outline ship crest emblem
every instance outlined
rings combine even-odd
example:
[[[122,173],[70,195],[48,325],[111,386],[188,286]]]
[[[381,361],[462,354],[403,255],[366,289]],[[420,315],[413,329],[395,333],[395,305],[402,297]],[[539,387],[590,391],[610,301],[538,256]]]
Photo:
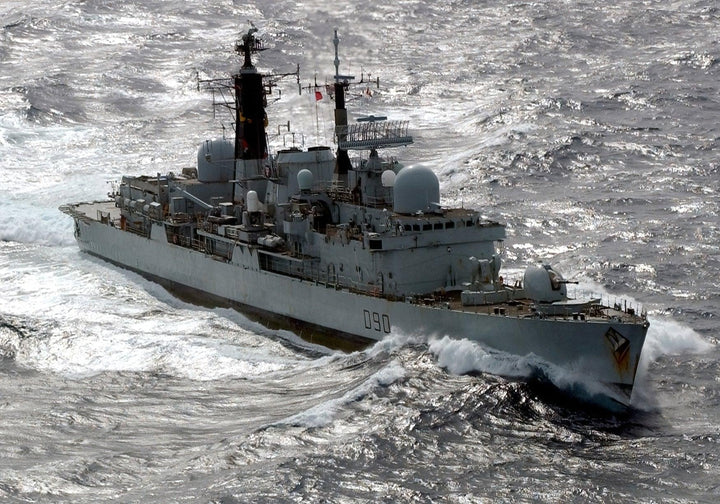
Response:
[[[613,352],[614,357],[618,364],[622,364],[623,362],[627,362],[627,358],[629,354],[630,347],[630,343],[628,339],[621,335],[618,331],[611,327],[606,331],[605,336]]]

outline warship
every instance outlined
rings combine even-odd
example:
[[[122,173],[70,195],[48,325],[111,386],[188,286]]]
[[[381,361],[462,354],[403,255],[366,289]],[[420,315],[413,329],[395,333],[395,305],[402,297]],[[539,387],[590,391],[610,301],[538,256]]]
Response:
[[[508,283],[501,274],[501,248],[506,235],[504,224],[485,218],[479,210],[442,207],[438,177],[423,164],[403,166],[387,152],[412,143],[407,121],[368,116],[349,123],[346,98],[354,77],[339,74],[338,35],[335,29],[335,76],[325,89],[334,94],[334,146],[292,147],[269,153],[267,106],[279,77],[257,71],[252,56],[265,48],[253,26],[236,45],[243,67],[228,79],[203,81],[225,97],[234,123],[234,138],[204,140],[197,151],[197,166],[162,175],[124,176],[105,200],[64,205],[60,209],[74,219],[74,234],[81,250],[175,288],[194,293],[197,299],[222,301],[269,322],[283,322],[301,332],[369,342],[397,333],[472,340],[492,350],[532,358],[570,370],[601,385],[611,399],[628,406],[649,323],[645,311],[596,298],[579,299],[568,297],[568,281],[554,268],[545,264],[530,265],[519,280]]]

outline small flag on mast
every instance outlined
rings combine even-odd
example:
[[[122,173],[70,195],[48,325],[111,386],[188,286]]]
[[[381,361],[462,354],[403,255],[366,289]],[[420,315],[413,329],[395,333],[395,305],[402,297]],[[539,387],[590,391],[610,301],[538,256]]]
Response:
[[[316,101],[322,100],[323,96],[321,92],[319,91],[315,91],[315,97]]]

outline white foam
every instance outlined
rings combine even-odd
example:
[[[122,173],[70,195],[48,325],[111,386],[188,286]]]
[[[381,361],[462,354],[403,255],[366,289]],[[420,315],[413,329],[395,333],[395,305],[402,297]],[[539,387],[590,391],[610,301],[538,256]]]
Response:
[[[71,378],[84,378],[107,372],[142,372],[161,373],[198,381],[208,381],[239,378],[252,379],[297,366],[304,359],[277,352],[273,344],[258,344],[258,339],[239,329],[234,332],[246,335],[246,342],[228,341],[208,335],[207,320],[190,320],[175,316],[167,317],[155,313],[152,320],[126,327],[119,323],[100,328],[89,324],[77,323],[77,334],[67,334],[67,327],[58,331],[52,330],[49,336],[25,342],[15,358],[19,364],[59,374]],[[95,331],[86,335],[84,330]]]
[[[46,208],[16,202],[8,203],[0,200],[0,214],[2,218],[0,222],[0,240],[24,243],[35,243],[43,245],[69,245],[74,243],[72,219],[60,212],[56,207]]]
[[[451,373],[459,375],[473,371],[477,371],[500,375],[517,377],[530,375],[533,369],[528,363],[528,359],[488,349],[475,342],[465,339],[456,339],[445,336],[440,339],[431,339],[429,346],[429,351],[436,356],[439,366],[446,369]]]
[[[373,358],[383,354],[387,354],[393,351],[408,345],[419,344],[423,343],[427,341],[425,337],[421,335],[415,335],[402,333],[395,331],[393,333],[378,341],[368,348],[363,351],[369,356],[367,357]]]
[[[650,362],[663,355],[697,354],[709,351],[714,346],[692,329],[674,320],[663,317],[652,317],[641,360],[641,366],[644,360]]]
[[[551,364],[534,354],[519,356],[487,348],[476,342],[465,339],[458,340],[446,336],[440,339],[431,340],[429,350],[437,357],[439,365],[451,373],[459,375],[475,371],[506,377],[517,378],[531,378],[539,373],[560,389],[571,391],[580,398],[589,401],[602,400],[606,397],[615,397],[616,393],[596,380],[588,379],[581,369],[562,367]]]
[[[661,317],[653,317],[650,321],[650,325],[639,363],[636,381],[632,399],[633,406],[643,409],[651,409],[656,406],[655,393],[649,376],[651,364],[663,356],[677,356],[687,354],[699,354],[707,352],[714,348],[713,344],[707,341],[691,328],[669,318]]]
[[[9,316],[22,321],[30,334],[21,341],[10,341],[17,363],[26,367],[48,371],[72,378],[86,377],[105,372],[158,372],[200,381],[233,378],[251,379],[279,371],[305,365],[308,358],[268,338],[260,336],[244,325],[254,326],[238,314],[234,319],[227,316],[236,312],[206,309],[181,302],[157,285],[137,275],[92,260],[68,262],[69,249],[45,249],[40,256],[17,266],[17,277],[12,282],[24,287],[4,293],[3,311]]]

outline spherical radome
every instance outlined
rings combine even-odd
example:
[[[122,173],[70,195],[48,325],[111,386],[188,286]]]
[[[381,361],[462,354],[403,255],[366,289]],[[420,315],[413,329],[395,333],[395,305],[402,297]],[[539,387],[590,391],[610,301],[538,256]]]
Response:
[[[393,210],[398,213],[411,214],[420,211],[424,212],[429,210],[432,203],[439,204],[440,198],[439,182],[437,177],[431,169],[425,166],[419,165],[402,168],[395,178],[394,189],[394,201]]]
[[[207,140],[200,145],[197,155],[197,164],[198,180],[202,182],[226,182],[230,180],[234,177],[234,167],[235,163],[234,152],[234,142],[224,139]]]

